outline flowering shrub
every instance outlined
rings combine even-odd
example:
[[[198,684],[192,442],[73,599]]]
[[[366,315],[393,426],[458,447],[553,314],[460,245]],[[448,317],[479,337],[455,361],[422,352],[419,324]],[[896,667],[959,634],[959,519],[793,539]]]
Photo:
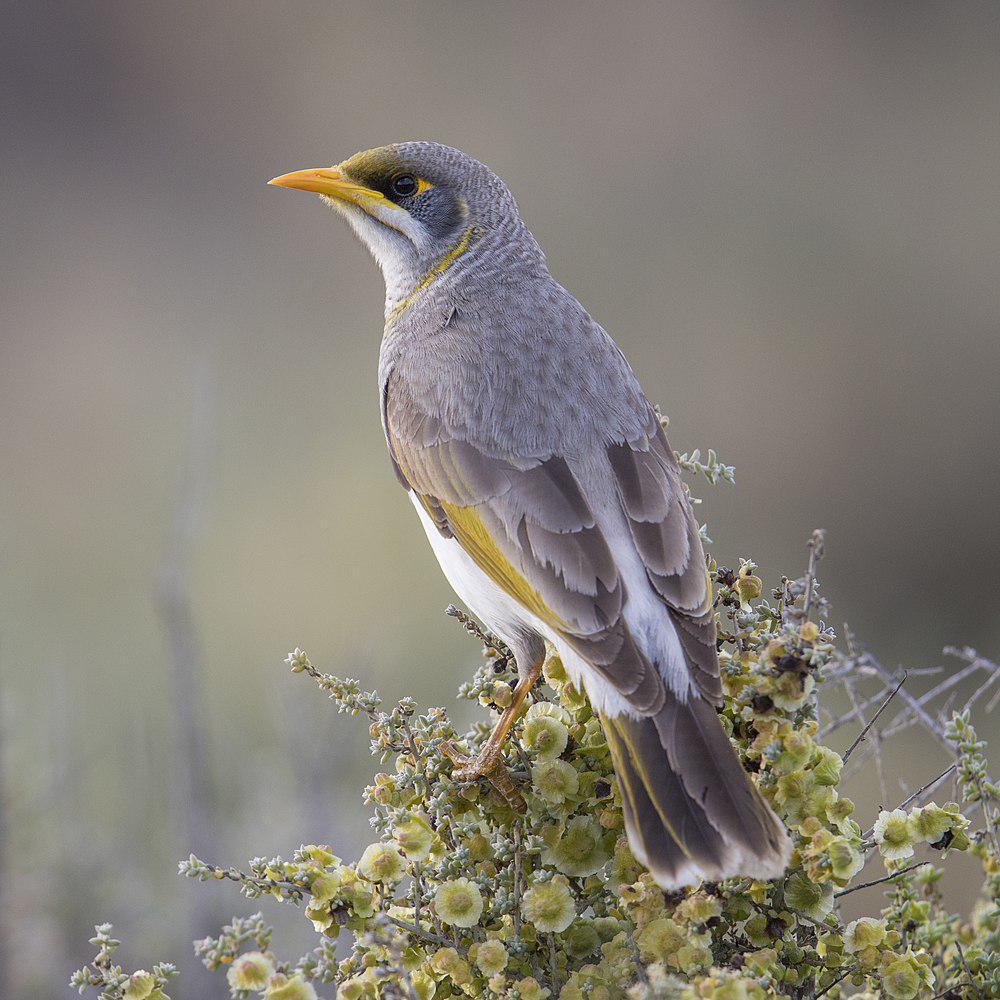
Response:
[[[738,570],[709,564],[715,585],[725,703],[720,716],[745,765],[792,834],[795,848],[787,874],[773,883],[742,878],[671,893],[659,889],[629,851],[612,761],[599,720],[553,656],[504,750],[510,781],[456,782],[442,744],[451,742],[472,754],[490,731],[486,719],[459,735],[442,708],[421,711],[410,698],[389,707],[357,683],[320,672],[300,648],[286,659],[293,672],[311,676],[343,712],[369,718],[372,751],[383,767],[363,794],[372,811],[373,842],[355,862],[344,861],[325,845],[303,845],[288,858],[255,858],[244,870],[216,867],[191,855],[179,871],[198,880],[235,880],[248,898],[267,897],[300,906],[319,937],[316,949],[295,961],[279,957],[261,913],[194,945],[206,966],[222,971],[236,1000],[260,994],[267,1000],[410,998],[493,997],[515,1000],[814,997],[1000,996],[1000,872],[995,815],[999,799],[968,710],[944,721],[929,714],[933,693],[914,700],[869,654],[839,649],[814,577],[822,539],[811,542],[809,572],[800,580],[783,579],[768,593],[753,561],[741,560]],[[858,747],[878,753],[878,733],[838,754],[821,737],[849,723],[864,734],[898,694],[903,706],[881,731],[921,721],[955,754],[952,766],[939,775],[913,775],[924,787],[862,830],[852,802],[840,792],[846,762]],[[105,1000],[163,1000],[171,966],[129,974],[111,964],[110,927],[98,928],[99,955],[72,979],[81,992],[95,986]],[[466,615],[448,609],[484,646],[483,662],[459,695],[496,711],[508,706],[517,671],[508,650]],[[972,852],[981,862],[986,876],[983,897],[970,913],[959,917],[944,910],[939,889],[941,862],[953,851]],[[837,909],[842,896],[884,882],[885,905],[845,925]],[[818,693],[844,686],[853,709],[824,723]],[[732,480],[732,469],[694,454],[681,465],[712,480]],[[954,782],[964,806],[940,799],[945,780]],[[998,668],[965,650],[968,672]],[[880,678],[881,690],[862,697],[858,678]]]

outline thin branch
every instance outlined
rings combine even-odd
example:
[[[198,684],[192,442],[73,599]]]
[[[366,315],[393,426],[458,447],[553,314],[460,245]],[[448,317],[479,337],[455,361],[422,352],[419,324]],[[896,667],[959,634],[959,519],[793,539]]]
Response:
[[[817,564],[824,554],[825,533],[824,529],[815,529],[812,534],[808,543],[809,557],[805,583],[805,591],[803,607],[803,617],[808,620],[810,614],[815,583]]]
[[[915,700],[911,706],[913,710],[927,704],[940,696],[946,691],[959,684],[969,676],[980,671],[984,668],[984,662],[977,661],[952,675]],[[909,712],[902,712],[886,732],[885,737],[893,735],[905,726]]]
[[[820,738],[825,740],[830,734],[855,718],[862,717],[867,709],[874,705],[884,696],[886,687],[863,702],[857,704],[848,712],[828,724],[821,732]],[[848,678],[844,677],[842,681],[846,684]]]
[[[923,793],[927,791],[937,784],[955,770],[956,764],[953,763],[936,777],[906,798],[897,808],[903,809],[915,800]]]
[[[397,927],[426,941],[448,947],[453,946],[455,942],[450,939],[423,929],[423,928],[395,917],[387,916],[388,921]]]
[[[483,629],[471,616],[459,609],[455,605],[449,604],[445,610],[446,615],[455,618],[465,629],[471,635],[479,639],[484,646],[496,649],[503,656],[509,658],[512,654],[506,644],[496,635]]]
[[[945,734],[943,727],[930,716],[923,708],[921,704],[906,691],[902,687],[899,691],[900,698],[905,701],[911,710],[947,750],[952,753],[953,749]],[[881,664],[874,656],[866,653],[863,658],[863,662],[870,667],[888,684],[895,683],[895,676]]]
[[[890,881],[908,873],[929,863],[925,861],[921,861],[913,864],[903,869],[890,873],[883,877],[843,889],[834,893],[834,898],[839,898],[859,890],[867,888]]]
[[[903,676],[893,690],[883,702],[871,719],[864,727],[858,736],[846,751],[843,756],[843,760],[845,764],[856,747],[864,740],[866,735],[888,706],[900,691],[908,676],[904,670]]]
[[[856,967],[851,966],[838,977],[834,980],[826,987],[814,996],[814,1000],[818,1000],[841,982],[848,976],[854,972]]]
[[[972,694],[963,707],[962,711],[969,711],[978,699],[1000,678],[1000,671],[991,674],[983,684]],[[994,698],[989,704],[993,704]]]
[[[960,942],[956,939],[955,944],[959,954],[962,964],[969,979],[969,983],[974,991],[977,997],[982,998],[982,994],[979,988],[974,981],[971,970],[969,966]]]

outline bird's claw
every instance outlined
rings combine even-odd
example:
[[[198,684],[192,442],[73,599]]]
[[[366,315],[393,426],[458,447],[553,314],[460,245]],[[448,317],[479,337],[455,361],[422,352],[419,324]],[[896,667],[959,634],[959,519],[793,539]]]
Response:
[[[483,747],[477,756],[470,757],[458,751],[453,742],[449,740],[440,744],[440,750],[453,764],[451,779],[460,782],[472,781],[480,777],[485,777],[510,806],[515,809],[523,807],[524,800],[514,785],[499,748],[488,744]]]

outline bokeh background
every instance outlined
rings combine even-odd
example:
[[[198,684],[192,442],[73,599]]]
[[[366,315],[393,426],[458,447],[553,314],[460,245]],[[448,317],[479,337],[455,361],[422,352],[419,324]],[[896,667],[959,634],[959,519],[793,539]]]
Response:
[[[281,658],[300,643],[322,668],[359,677],[388,696],[447,703],[479,652],[441,612],[451,597],[385,457],[374,385],[383,296],[380,276],[343,226],[313,198],[264,187],[269,176],[401,138],[433,138],[468,149],[508,180],[555,273],[615,336],[670,419],[675,448],[714,447],[737,468],[738,487],[700,488],[720,561],[753,554],[770,579],[801,572],[809,529],[829,530],[822,580],[837,613],[890,664],[938,665],[946,642],[997,652],[1000,314],[1000,7],[993,3],[338,3],[8,2],[0,42],[2,241],[0,248],[0,755],[2,762],[0,993],[17,998],[68,996],[67,974],[89,956],[90,925],[111,919],[126,937],[126,961],[175,960],[190,979],[171,993],[185,1000],[223,995],[223,982],[202,979],[188,942],[228,915],[253,909],[225,885],[201,886],[173,875],[189,849],[222,864],[328,841],[350,858],[367,841],[360,787],[373,770],[363,723],[339,716]],[[307,922],[263,901],[289,954],[312,940]],[[906,744],[911,784],[939,771],[940,750]],[[862,774],[855,794],[865,820],[878,808],[878,787]],[[959,877],[954,905],[968,904],[972,884]]]

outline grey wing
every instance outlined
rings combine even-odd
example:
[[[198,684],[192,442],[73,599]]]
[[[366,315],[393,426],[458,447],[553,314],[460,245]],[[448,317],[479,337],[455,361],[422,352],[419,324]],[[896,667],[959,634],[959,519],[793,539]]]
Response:
[[[607,451],[615,479],[620,503],[628,521],[630,531],[650,583],[665,605],[685,653],[692,679],[703,696],[720,705],[722,696],[711,588],[698,527],[690,502],[684,491],[679,467],[656,414],[650,406],[644,433],[630,440],[612,444]]]
[[[623,617],[624,589],[612,553],[588,503],[566,460],[558,455],[498,455],[462,436],[422,399],[417,399],[404,377],[394,372],[387,378],[383,395],[384,420],[389,449],[398,477],[420,500],[441,533],[456,540],[493,582],[562,637],[640,714],[653,714],[661,709],[665,697],[662,677],[637,646]]]

